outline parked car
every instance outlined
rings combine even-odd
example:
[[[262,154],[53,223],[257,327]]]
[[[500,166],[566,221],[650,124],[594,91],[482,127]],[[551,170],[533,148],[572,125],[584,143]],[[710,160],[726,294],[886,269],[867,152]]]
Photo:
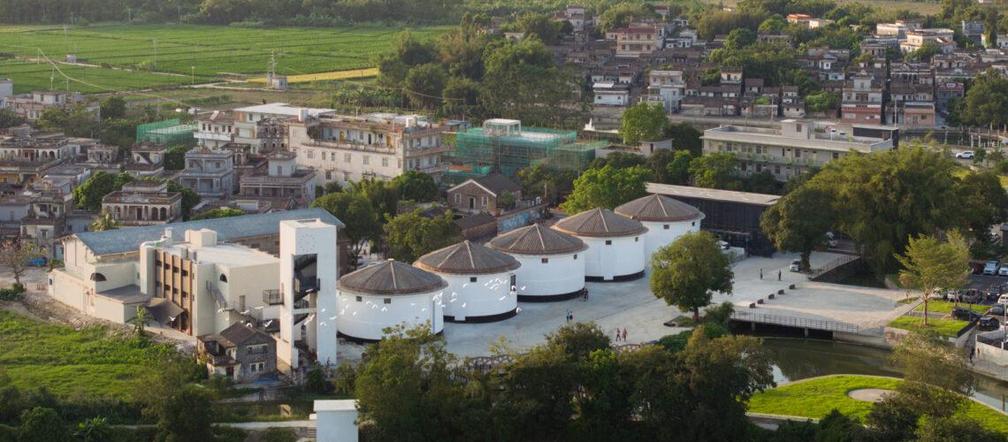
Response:
[[[1002,265],[998,270],[998,275],[1001,276],[1008,276],[1008,265]]]
[[[972,151],[962,151],[964,152],[959,152],[955,154],[955,158],[958,159],[970,159],[970,160],[974,159],[975,155],[976,154]]]
[[[728,242],[721,240],[722,241],[718,241],[718,243],[719,247],[723,250],[727,250],[730,248],[730,244]]]
[[[838,243],[833,232],[827,232],[826,235],[826,240],[828,247],[833,248],[837,247]]]
[[[1000,304],[996,304],[990,308],[987,313],[988,315],[999,316],[1004,316],[1005,314],[1005,306]]]
[[[995,275],[999,268],[999,261],[995,260],[990,260],[985,263],[983,271],[983,275]]]
[[[789,270],[792,272],[800,272],[801,270],[801,261],[798,259],[796,259],[791,262],[789,266]]]
[[[979,319],[977,326],[979,330],[984,331],[989,331],[998,329],[1000,325],[998,319],[992,316],[984,316]]]
[[[980,318],[982,316],[966,308],[957,307],[952,309],[951,315],[954,319],[967,321],[971,322]]]
[[[965,291],[960,297],[958,301],[972,304],[976,304],[982,302],[982,294],[978,290],[974,289],[970,289]]]
[[[1008,306],[1008,294],[1007,294],[999,296],[999,297],[996,304],[1004,305]]]
[[[954,289],[950,289],[945,291],[942,297],[945,301],[956,302],[960,301],[962,295],[961,291]]]

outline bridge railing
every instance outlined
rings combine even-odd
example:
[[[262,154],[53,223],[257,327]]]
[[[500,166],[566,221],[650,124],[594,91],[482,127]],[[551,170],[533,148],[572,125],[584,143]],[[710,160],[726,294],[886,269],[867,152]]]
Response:
[[[777,315],[741,310],[732,313],[731,317],[733,320],[764,324],[778,325],[783,326],[835,332],[839,332],[855,334],[860,334],[862,331],[859,325],[837,321]]]

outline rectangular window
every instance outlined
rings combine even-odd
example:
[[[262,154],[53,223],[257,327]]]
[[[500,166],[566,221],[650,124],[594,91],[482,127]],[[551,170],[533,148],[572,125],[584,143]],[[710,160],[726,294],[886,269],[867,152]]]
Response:
[[[363,158],[363,164],[365,165],[369,165],[369,155],[364,155]]]
[[[390,298],[384,298],[383,300],[384,304],[391,304],[392,299]]]
[[[356,296],[355,300],[357,301],[355,302],[362,302],[362,296]]]
[[[477,282],[477,277],[470,277],[469,280],[469,282]]]
[[[578,259],[578,255],[576,254],[574,254],[573,257],[574,260],[577,260]]]
[[[313,159],[314,157],[314,151],[310,149],[306,149],[308,159]]]
[[[669,230],[670,228],[671,227],[667,224],[664,224],[663,227],[664,230]]]
[[[541,258],[541,263],[545,264],[549,262],[549,258]]]
[[[605,243],[605,245],[612,245],[612,240],[606,240]]]
[[[388,167],[388,159],[387,157],[383,157],[382,160],[382,166],[384,167]]]
[[[351,154],[349,153],[345,153],[344,156],[344,162],[349,163],[351,162]]]

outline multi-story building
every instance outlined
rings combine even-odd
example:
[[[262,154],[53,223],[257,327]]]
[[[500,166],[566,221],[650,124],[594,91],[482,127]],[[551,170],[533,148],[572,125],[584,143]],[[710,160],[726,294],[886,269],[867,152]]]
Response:
[[[647,101],[660,102],[667,112],[674,112],[679,110],[679,106],[684,93],[685,85],[685,81],[682,70],[651,70],[648,75],[648,84],[647,95],[644,99]]]
[[[236,322],[218,334],[199,336],[197,342],[197,352],[199,359],[205,361],[209,373],[222,376],[237,382],[249,382],[276,373],[276,340],[270,335],[257,329],[252,325],[241,322]]]
[[[592,91],[594,97],[592,102],[596,106],[612,106],[619,107],[628,106],[630,99],[630,93],[629,88],[626,84],[610,82],[598,82],[593,84]]]
[[[235,126],[234,118],[231,112],[223,111],[214,111],[208,115],[199,116],[196,120],[197,128],[193,135],[196,140],[197,145],[214,149],[233,142],[235,137]]]
[[[933,44],[939,47],[943,53],[949,53],[955,50],[956,46],[954,39],[954,31],[946,28],[926,28],[924,29],[907,30],[904,38],[900,40],[900,50],[905,53],[917,50],[928,44]]]
[[[136,176],[147,177],[160,175],[164,173],[164,163],[166,150],[166,146],[158,144],[148,143],[140,143],[132,146],[130,150],[130,161],[125,167],[126,171]]]
[[[336,311],[335,281],[339,274],[336,230],[343,225],[328,212],[320,209],[306,209],[247,216],[186,222],[160,226],[135,227],[103,232],[81,232],[64,238],[65,266],[50,272],[48,294],[57,300],[88,315],[118,323],[125,323],[133,317],[138,307],[147,309],[159,324],[191,336],[219,335],[235,323],[252,324],[259,330],[276,335],[277,365],[282,369],[296,368],[307,358],[299,357],[299,348],[306,348],[322,362],[336,362],[336,323],[331,317]]]
[[[68,207],[72,207],[72,196],[55,190],[32,190],[25,194],[30,198],[27,215],[21,220],[21,236],[35,241],[44,251],[47,256],[57,258],[61,257],[53,243],[66,233],[68,225],[66,219]]]
[[[898,145],[898,129],[891,127],[866,127],[857,125],[841,128],[832,127],[821,131],[816,129],[813,122],[797,120],[782,120],[779,130],[742,126],[723,126],[706,130],[702,137],[704,154],[719,152],[732,153],[738,158],[741,172],[747,175],[767,171],[780,181],[785,181],[814,168],[819,168],[831,161],[854,152],[867,153],[891,150]]]
[[[58,133],[43,134],[33,133],[28,128],[19,128],[13,135],[0,138],[0,182],[16,184],[27,184],[39,177],[43,176],[48,169],[57,166],[74,158],[80,148],[80,142],[69,139]]]
[[[289,141],[299,166],[312,168],[316,171],[319,184],[334,182],[342,184],[367,178],[387,180],[394,178],[409,170],[430,174],[438,181],[446,169],[441,157],[450,149],[442,142],[442,134],[445,128],[416,115],[374,114],[354,116],[323,114],[315,118],[289,122]]]
[[[220,150],[211,150],[207,148],[194,148],[185,153],[185,168],[178,176],[178,182],[184,186],[189,187],[203,198],[214,199],[225,199],[234,193],[234,160],[231,152]]]
[[[877,82],[873,75],[854,75],[846,84],[843,90],[841,109],[841,120],[846,123],[855,124],[883,124],[883,104],[884,92],[881,83]]]
[[[280,149],[286,149],[289,145],[287,126],[288,121],[303,121],[308,118],[314,118],[326,113],[332,113],[333,109],[321,108],[310,108],[291,106],[284,103],[270,103],[232,109],[235,132],[233,142],[250,145],[253,153],[261,154]]]
[[[607,39],[616,41],[615,51],[616,57],[637,57],[649,54],[664,47],[664,28],[660,26],[649,24],[633,24],[630,26],[612,30],[606,33]]]
[[[14,113],[29,121],[36,121],[46,109],[54,107],[64,107],[83,102],[83,96],[77,92],[72,93],[53,91],[37,91],[30,94],[17,95],[10,97],[5,100],[7,107],[13,110]]]
[[[165,182],[139,180],[123,186],[121,190],[110,193],[102,198],[102,211],[109,213],[116,222],[124,226],[141,226],[171,223],[182,217],[182,194],[178,192],[169,192]]]
[[[245,198],[290,199],[296,200],[302,206],[306,205],[315,199],[315,170],[299,168],[296,161],[296,155],[287,151],[277,151],[267,155],[267,167],[265,173],[244,175],[239,182],[239,197]]]

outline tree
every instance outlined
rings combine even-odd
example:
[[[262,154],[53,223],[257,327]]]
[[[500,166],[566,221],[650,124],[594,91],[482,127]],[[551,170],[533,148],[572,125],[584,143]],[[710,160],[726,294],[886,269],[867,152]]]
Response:
[[[973,391],[975,381],[963,352],[959,348],[951,347],[935,336],[918,333],[912,333],[903,337],[893,350],[890,356],[890,362],[904,373],[904,381],[925,384],[962,395],[970,395]]]
[[[514,24],[514,28],[523,33],[527,36],[532,35],[537,37],[546,44],[556,44],[561,35],[561,24],[554,21],[547,15],[530,12],[526,12],[518,17]]]
[[[106,120],[122,118],[126,116],[126,103],[124,99],[118,96],[111,96],[101,101],[100,106],[100,116],[102,120]]]
[[[159,440],[179,441],[213,440],[212,425],[214,414],[210,399],[210,392],[206,387],[196,384],[198,380],[206,378],[206,368],[191,358],[176,355],[160,361],[149,371],[145,373],[145,379],[138,383],[133,395],[137,403],[141,405],[143,414],[156,420],[159,433]]]
[[[73,193],[76,206],[85,210],[96,211],[100,209],[102,200],[105,195],[119,190],[126,184],[133,181],[134,177],[124,172],[115,174],[99,171],[94,174],[73,190]]]
[[[166,170],[181,170],[185,168],[184,159],[185,153],[189,151],[192,148],[188,146],[172,146],[166,150],[164,158],[164,166]]]
[[[237,208],[227,207],[220,207],[203,212],[191,217],[190,220],[201,220],[242,216],[246,214],[243,210]]]
[[[669,124],[663,106],[659,103],[655,104],[642,102],[629,107],[622,115],[620,133],[623,139],[623,144],[634,145],[642,141],[656,141],[662,139]]]
[[[415,106],[421,107],[427,109],[433,109],[441,105],[443,92],[447,81],[447,73],[440,63],[429,63],[410,68],[405,77],[402,84],[406,95]]]
[[[412,212],[398,215],[392,218],[385,224],[384,229],[388,251],[388,255],[394,259],[408,263],[427,253],[457,242],[461,239],[459,228],[454,222],[452,213],[448,211],[443,215],[430,218],[423,216],[418,208]]]
[[[369,357],[362,362],[355,390],[361,420],[373,422],[375,440],[419,441],[424,440],[465,440],[465,435],[475,436],[484,428],[466,428],[460,424],[461,417],[467,414],[466,407],[471,402],[459,384],[453,381],[456,373],[454,356],[446,351],[444,341],[430,332],[429,326],[406,330],[399,328],[387,330],[387,336],[369,350]]]
[[[740,49],[744,47],[752,45],[756,42],[756,33],[749,29],[745,28],[739,28],[731,31],[727,36],[725,42],[725,47],[731,49]]]
[[[0,109],[0,129],[5,129],[11,127],[19,126],[25,124],[26,120],[18,115],[13,111],[9,109]]]
[[[828,112],[837,109],[840,102],[840,98],[838,94],[827,91],[822,91],[820,92],[806,95],[805,103],[806,105],[806,109],[810,112]]]
[[[367,198],[360,194],[354,193],[338,192],[327,194],[318,198],[312,203],[312,207],[318,207],[324,209],[342,221],[345,227],[341,231],[341,235],[349,240],[350,246],[348,258],[355,269],[360,254],[367,241],[376,239],[381,233],[381,226],[378,220],[378,215],[371,203]]]
[[[611,209],[626,202],[646,195],[646,182],[650,180],[652,175],[648,168],[641,166],[619,169],[607,165],[599,169],[588,169],[574,181],[574,189],[567,199],[560,207],[567,213],[572,214],[598,207]]]
[[[434,201],[438,196],[438,188],[432,177],[428,174],[417,171],[410,170],[398,176],[392,180],[393,185],[399,190],[400,199],[422,202],[427,202]]]
[[[400,198],[400,190],[391,182],[371,178],[367,178],[360,181],[349,183],[344,191],[346,193],[352,193],[360,195],[366,198],[377,213],[379,223],[383,223],[389,218],[396,215],[398,210],[398,202]]]
[[[623,2],[611,6],[599,15],[597,26],[598,30],[602,33],[608,32],[612,30],[628,26],[633,20],[643,20],[655,16],[654,12],[643,3],[631,2]]]
[[[690,164],[693,158],[692,154],[687,150],[676,150],[673,159],[666,166],[667,179],[662,183],[684,185],[689,184],[690,176]]]
[[[167,180],[167,192],[177,192],[182,194],[181,206],[183,219],[188,220],[192,210],[200,202],[201,198],[194,190],[186,186],[184,186],[172,180]]]
[[[77,428],[73,436],[78,440],[82,442],[104,442],[113,439],[113,429],[108,423],[107,418],[103,417],[94,417],[78,423]]]
[[[16,238],[3,241],[0,245],[0,265],[10,270],[13,276],[16,284],[21,285],[21,277],[25,272],[31,260],[42,256],[43,252],[35,242],[20,238]]]
[[[68,442],[72,440],[70,433],[65,424],[56,411],[51,408],[36,407],[24,412],[21,417],[21,425],[19,430],[18,439],[19,442]]]
[[[738,174],[738,161],[734,154],[722,152],[714,152],[695,158],[690,162],[689,171],[696,186],[730,190],[738,190],[742,187]]]
[[[812,251],[825,243],[826,234],[832,227],[835,216],[831,194],[816,188],[799,188],[781,198],[762,214],[760,222],[761,228],[778,249],[799,252],[801,256],[801,270],[807,272],[810,268],[809,258]]]
[[[959,117],[965,124],[982,127],[988,126],[1001,127],[1008,125],[1008,79],[998,72],[993,70],[989,70],[976,76],[962,102],[962,107]]]
[[[688,150],[694,157],[698,157],[702,155],[702,149],[701,132],[688,123],[680,123],[678,124],[669,124],[667,127],[665,137],[671,139],[673,148],[677,150]]]
[[[699,309],[710,304],[713,292],[732,293],[733,285],[733,274],[729,257],[719,248],[717,237],[708,232],[694,232],[682,236],[670,244],[659,249],[651,258],[652,271],[650,277],[650,287],[655,296],[684,311],[692,311],[695,322],[699,320]]]
[[[145,306],[137,306],[134,317],[129,320],[128,322],[133,325],[133,330],[135,337],[145,337],[145,328],[150,321],[150,315]]]
[[[88,228],[91,231],[99,232],[100,231],[114,230],[119,228],[120,224],[115,219],[109,211],[103,209],[99,214],[90,224]]]
[[[928,325],[928,300],[939,289],[956,289],[964,286],[970,273],[969,264],[969,248],[963,236],[954,230],[948,234],[947,240],[943,241],[936,236],[922,235],[910,239],[903,255],[895,257],[904,269],[899,272],[900,282],[921,290],[924,308],[924,325]]]
[[[557,169],[547,165],[540,163],[535,165],[523,168],[517,172],[517,177],[522,186],[522,194],[528,197],[539,197],[548,204],[554,204],[558,202],[561,196],[569,194],[577,174],[573,171]]]

